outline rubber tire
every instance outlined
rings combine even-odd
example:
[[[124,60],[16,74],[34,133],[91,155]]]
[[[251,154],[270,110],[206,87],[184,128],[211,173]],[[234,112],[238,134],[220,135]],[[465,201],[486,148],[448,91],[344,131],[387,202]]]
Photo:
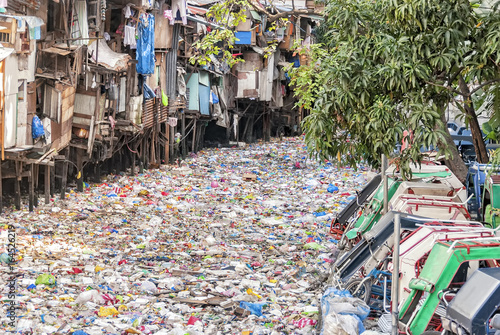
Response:
[[[365,302],[365,303],[369,304],[371,299],[371,282],[368,280],[363,282],[362,286],[355,295],[352,296],[359,298]],[[362,281],[364,279],[360,279],[358,278],[356,279],[352,279],[346,284],[345,289],[351,293],[352,294]]]

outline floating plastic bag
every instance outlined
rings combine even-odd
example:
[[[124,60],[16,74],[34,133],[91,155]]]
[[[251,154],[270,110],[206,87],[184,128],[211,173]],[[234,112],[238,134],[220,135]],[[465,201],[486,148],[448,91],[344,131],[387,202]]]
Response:
[[[55,285],[55,278],[53,275],[49,274],[42,274],[38,276],[35,282],[35,285],[43,284],[48,285]]]
[[[45,135],[45,134],[42,122],[41,121],[37,115],[35,115],[32,120],[32,135],[33,139],[37,139],[38,138]]]
[[[327,189],[328,192],[331,193],[337,192],[339,190],[337,186],[333,185],[329,185]]]
[[[239,307],[249,311],[253,314],[260,317],[261,315],[262,317],[262,308],[264,304],[254,303],[252,303],[244,301],[240,301],[240,303]]]
[[[6,264],[11,262],[11,257],[6,253],[2,253],[0,256],[0,263],[6,263]]]
[[[308,243],[303,246],[304,249],[311,249],[315,250],[326,249],[325,247],[315,242],[310,242],[312,243]]]
[[[118,310],[114,307],[100,307],[100,309],[98,313],[99,316],[102,317],[114,316],[119,314]]]

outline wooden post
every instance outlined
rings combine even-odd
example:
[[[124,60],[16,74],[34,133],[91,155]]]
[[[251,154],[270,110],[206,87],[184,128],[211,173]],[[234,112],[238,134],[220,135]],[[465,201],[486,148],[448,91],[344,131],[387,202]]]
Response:
[[[45,168],[44,179],[45,197],[45,204],[49,204],[50,200],[50,175],[51,167],[48,165],[46,165]]]
[[[34,164],[30,164],[30,169],[28,177],[29,191],[29,211],[32,212],[33,212],[34,208]]]
[[[68,164],[68,148],[67,150],[66,148],[65,159],[63,163],[62,175],[61,178],[62,178],[61,187],[60,200],[64,200],[65,198],[66,188],[67,184]]]
[[[187,151],[185,135],[185,130],[186,132],[185,125],[186,127],[185,118],[185,112],[183,112],[182,115],[181,122],[182,120],[181,127],[181,153],[182,159],[185,159],[187,154],[186,151]]]
[[[15,165],[16,175],[14,186],[15,188],[15,206],[19,211],[21,208],[21,200],[20,187],[20,183],[22,171],[22,162],[15,161]]]
[[[50,167],[50,196],[52,196],[52,198],[55,194],[55,184],[56,166],[56,161],[54,161],[54,166],[52,167]]]
[[[232,125],[231,127],[232,121],[232,114],[230,114],[228,113],[229,120],[229,124],[227,128],[226,129],[226,141],[229,142],[231,138],[231,133]]]
[[[136,158],[136,149],[137,149],[135,145],[132,145],[134,152],[131,152],[131,172],[130,176],[135,176],[135,172]],[[127,139],[128,141],[128,138]]]
[[[34,164],[34,173],[33,177],[34,191],[34,207],[38,207],[38,196],[39,178],[39,164]]]
[[[142,139],[140,145],[141,149],[140,153],[141,157],[140,167],[139,169],[139,173],[142,174],[144,169],[145,161],[145,151],[146,145],[145,141],[147,141],[147,138],[145,137],[143,138]]]
[[[264,127],[264,141],[269,143],[271,135],[270,114],[266,107],[267,107],[265,101],[264,103],[264,115],[263,119]]]
[[[169,122],[165,122],[165,139],[166,141],[164,149],[165,151],[165,164],[168,164],[170,161],[170,145],[171,143],[169,135],[170,133],[170,127],[168,123]]]
[[[255,114],[253,114],[250,116],[249,123],[249,130],[247,136],[247,141],[248,143],[252,143],[254,139],[254,134],[255,118]]]
[[[195,117],[193,126],[192,143],[192,152],[195,153],[197,149],[196,146],[196,132],[197,120]]]
[[[79,192],[83,192],[83,156],[84,152],[80,152],[84,150],[82,150],[77,148],[75,149],[76,155],[77,175],[76,179],[77,187],[77,191]]]
[[[175,132],[175,128],[170,126],[168,126],[169,130],[168,129],[169,137],[169,152],[170,150],[169,156],[169,160],[170,164],[173,164],[175,160],[174,156],[175,156],[174,144],[175,140],[174,141]]]

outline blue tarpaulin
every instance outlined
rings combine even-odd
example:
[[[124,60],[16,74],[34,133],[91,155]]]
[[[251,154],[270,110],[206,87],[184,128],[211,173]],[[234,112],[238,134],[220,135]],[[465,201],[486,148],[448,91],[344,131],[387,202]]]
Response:
[[[137,73],[142,74],[153,74],[155,67],[154,40],[154,34],[155,20],[153,15],[147,14],[142,14],[138,26],[138,35],[139,39],[137,41],[136,59],[138,62],[136,66]]]
[[[233,35],[239,40],[235,41],[235,44],[239,45],[240,44],[246,45],[250,45],[251,43],[252,32],[250,31],[238,31]]]

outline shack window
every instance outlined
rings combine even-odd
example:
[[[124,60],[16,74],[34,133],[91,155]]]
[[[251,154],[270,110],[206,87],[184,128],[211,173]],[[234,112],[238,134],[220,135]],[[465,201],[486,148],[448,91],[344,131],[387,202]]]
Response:
[[[61,92],[57,90],[49,85],[45,85],[44,94],[43,114],[47,116],[52,120],[60,124],[61,118]]]

